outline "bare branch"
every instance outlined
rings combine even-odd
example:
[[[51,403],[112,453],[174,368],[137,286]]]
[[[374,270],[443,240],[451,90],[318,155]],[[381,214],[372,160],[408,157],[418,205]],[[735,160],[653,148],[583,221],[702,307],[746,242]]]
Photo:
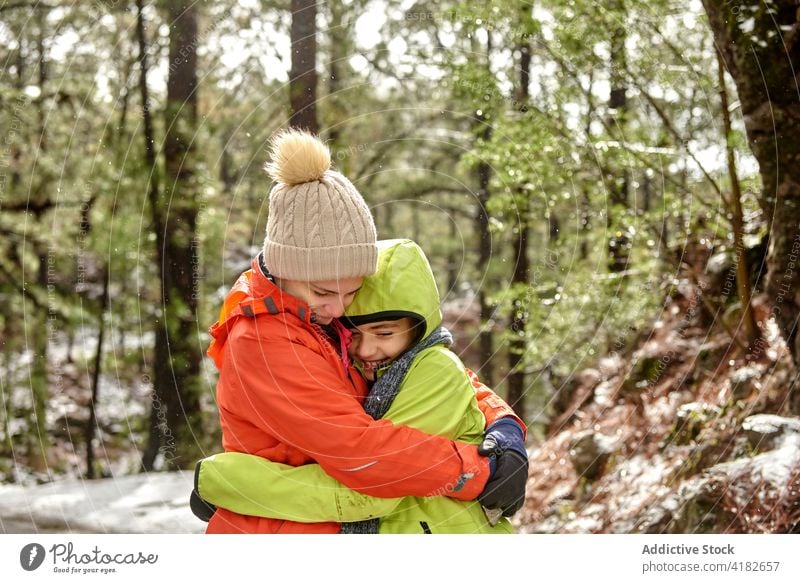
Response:
[[[657,102],[641,85],[634,81],[634,84],[640,92],[651,105],[656,112],[666,128],[682,146],[685,151],[696,164],[714,189],[725,202],[725,198],[720,187],[691,150],[688,144],[688,140],[684,139],[672,123],[669,117]]]

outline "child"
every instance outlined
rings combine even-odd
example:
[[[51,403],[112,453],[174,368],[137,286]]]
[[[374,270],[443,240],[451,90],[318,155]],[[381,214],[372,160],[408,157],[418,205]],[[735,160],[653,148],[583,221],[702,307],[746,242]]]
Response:
[[[379,241],[378,273],[366,278],[343,321],[353,332],[349,352],[365,376],[374,383],[363,406],[370,415],[455,440],[480,444],[484,434],[485,420],[477,403],[472,379],[462,363],[449,348],[451,336],[441,325],[442,318],[437,287],[428,262],[420,247],[408,240]],[[505,517],[492,526],[478,501],[462,501],[447,497],[449,491],[458,491],[458,483],[433,497],[377,498],[347,488],[329,476],[316,464],[293,467],[240,453],[225,453],[210,457],[197,464],[196,489],[201,497],[212,504],[243,514],[303,522],[342,522],[342,532],[416,533],[512,533],[511,525]]]

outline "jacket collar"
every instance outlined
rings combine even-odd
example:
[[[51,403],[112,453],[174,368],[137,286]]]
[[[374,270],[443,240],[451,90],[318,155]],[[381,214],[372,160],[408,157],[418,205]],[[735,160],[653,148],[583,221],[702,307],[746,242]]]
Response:
[[[269,272],[263,258],[263,253],[259,253],[251,262],[252,274],[250,280],[250,296],[253,301],[262,303],[266,306],[268,311],[288,312],[298,316],[305,323],[311,326],[318,326],[311,323],[311,311],[307,303],[281,290],[274,282],[274,277]],[[351,332],[338,319],[334,319],[329,326],[319,326],[320,330],[327,336],[332,343],[338,344],[337,350],[346,375],[350,363],[348,348],[351,341]]]
[[[250,283],[252,296],[257,298],[272,293],[272,289],[276,286],[274,282],[274,278],[269,272],[263,259],[263,253],[260,253],[251,260],[251,266],[252,274]]]
[[[260,252],[251,262],[252,274],[250,280],[250,295],[254,300],[265,301],[279,312],[289,312],[297,316],[307,324],[311,324],[311,311],[307,303],[293,296],[282,291],[274,282],[274,278],[269,272],[263,260],[263,256]]]

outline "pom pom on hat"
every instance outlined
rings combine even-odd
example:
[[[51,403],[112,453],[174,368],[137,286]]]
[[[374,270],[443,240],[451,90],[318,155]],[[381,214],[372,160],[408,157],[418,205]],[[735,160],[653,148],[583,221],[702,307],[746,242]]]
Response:
[[[325,173],[331,166],[330,149],[320,140],[311,134],[297,130],[291,129],[280,133],[272,139],[270,152],[271,162],[266,165],[265,169],[274,180],[290,186],[321,180]]]

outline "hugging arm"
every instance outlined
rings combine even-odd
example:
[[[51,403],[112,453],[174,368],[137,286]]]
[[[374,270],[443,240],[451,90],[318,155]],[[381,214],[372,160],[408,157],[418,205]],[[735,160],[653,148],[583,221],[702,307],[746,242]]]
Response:
[[[201,498],[217,507],[225,508],[239,514],[311,523],[318,522],[352,522],[388,515],[403,498],[377,498],[351,490],[330,476],[317,464],[295,467],[271,461],[252,455],[232,452],[213,455],[198,462],[195,471],[195,489]]]
[[[346,387],[341,372],[333,369],[323,357],[308,347],[282,339],[267,342],[256,330],[228,340],[221,373],[231,380],[228,392],[217,397],[221,409],[243,411],[256,428],[293,446],[318,462],[327,473],[354,490],[380,497],[411,495],[425,496],[441,492],[453,484],[459,484],[450,495],[461,500],[472,500],[483,490],[490,473],[490,465],[474,445],[447,439],[406,426],[394,424],[388,419],[375,420],[365,413],[358,400]],[[276,356],[286,352],[287,341],[292,345],[291,358],[303,363],[305,382],[298,382],[296,371]],[[315,430],[308,431],[311,422]]]

